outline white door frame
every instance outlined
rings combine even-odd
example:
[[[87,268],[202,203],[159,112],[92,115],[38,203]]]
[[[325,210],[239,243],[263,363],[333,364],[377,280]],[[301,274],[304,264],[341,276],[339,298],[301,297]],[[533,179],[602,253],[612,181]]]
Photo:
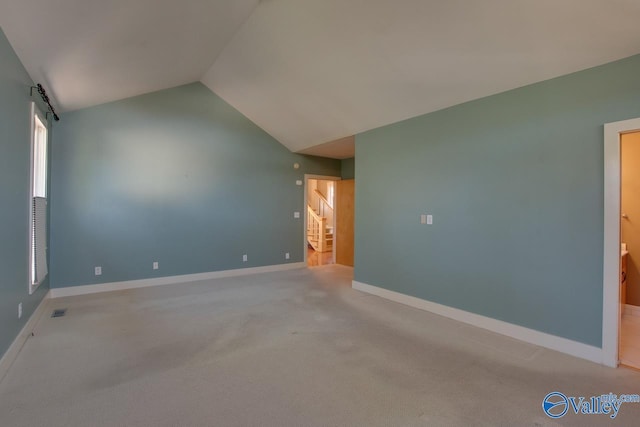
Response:
[[[339,181],[343,179],[338,176],[330,176],[310,174],[304,174],[304,199],[303,210],[301,213],[303,216],[303,258],[305,265],[308,263],[307,257],[307,212],[308,190],[308,180],[311,179],[322,180]],[[335,191],[334,194],[334,208],[333,223],[334,237],[332,253],[333,261],[335,264],[335,249],[336,245],[335,224],[336,219],[335,198]]]
[[[619,334],[621,309],[620,294],[620,256],[621,174],[621,155],[620,142],[622,134],[633,132],[640,130],[640,118],[610,123],[604,125],[604,237],[603,260],[603,307],[602,340],[603,364],[612,367],[618,367],[618,358]]]

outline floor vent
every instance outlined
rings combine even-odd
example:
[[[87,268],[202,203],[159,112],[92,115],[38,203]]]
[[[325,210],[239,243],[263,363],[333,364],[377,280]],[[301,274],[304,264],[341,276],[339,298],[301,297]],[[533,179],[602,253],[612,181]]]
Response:
[[[67,309],[66,308],[64,309],[55,309],[52,314],[51,317],[63,317],[66,313]]]

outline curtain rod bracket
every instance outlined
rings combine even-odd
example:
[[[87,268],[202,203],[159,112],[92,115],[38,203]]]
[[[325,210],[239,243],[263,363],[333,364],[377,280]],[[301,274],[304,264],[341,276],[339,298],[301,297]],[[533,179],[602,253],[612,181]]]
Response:
[[[31,86],[30,91],[31,96],[33,96],[33,90],[36,89],[40,95],[43,101],[47,106],[49,110],[44,117],[46,118],[50,112],[55,121],[60,121],[59,117],[56,113],[54,107],[51,105],[49,97],[47,95],[45,90],[42,85],[38,83],[36,86]]]

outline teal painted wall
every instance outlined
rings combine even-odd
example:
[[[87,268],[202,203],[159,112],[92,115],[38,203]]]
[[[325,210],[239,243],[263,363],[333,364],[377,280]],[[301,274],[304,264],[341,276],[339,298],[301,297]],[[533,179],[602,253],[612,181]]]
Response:
[[[52,159],[51,250],[51,287],[71,286],[299,262],[303,261],[303,219],[294,219],[294,211],[303,211],[303,186],[296,186],[296,179],[304,180],[304,173],[340,175],[340,161],[293,154],[200,83],[183,86],[64,114],[55,130]],[[102,276],[94,276],[94,266],[102,266]],[[159,270],[152,270],[153,261],[159,261]],[[248,262],[242,263],[242,254],[248,254]],[[290,260],[285,260],[285,251],[291,254]],[[297,161],[301,167],[296,170],[293,166]]]
[[[46,293],[49,284],[45,281],[32,296],[28,296],[29,270],[28,247],[29,232],[30,162],[31,139],[30,134],[30,88],[33,83],[0,28],[0,357],[4,354]],[[18,305],[23,302],[23,318],[17,319]]]
[[[346,180],[355,178],[355,158],[347,158],[349,159],[345,159],[341,160],[341,177]]]
[[[602,324],[603,200],[603,124],[640,116],[640,55],[617,62],[470,102],[357,135],[355,280],[600,347]],[[420,225],[419,216],[423,213],[434,215],[434,225]]]

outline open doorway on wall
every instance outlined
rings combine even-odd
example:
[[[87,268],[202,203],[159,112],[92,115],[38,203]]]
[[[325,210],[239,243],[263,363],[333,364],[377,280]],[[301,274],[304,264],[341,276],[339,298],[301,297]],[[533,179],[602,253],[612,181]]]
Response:
[[[621,313],[619,353],[620,364],[640,369],[640,132],[633,132],[620,135],[620,206],[621,210],[620,223],[621,260],[620,265],[620,301]]]
[[[336,208],[335,204],[336,198],[336,184],[337,178],[329,177],[309,177],[306,181],[306,234],[307,266],[319,266],[335,263],[335,223],[336,217],[335,212]]]
[[[632,252],[637,251],[626,241],[631,238],[626,231],[622,237],[623,221],[633,221],[632,214],[623,211],[622,200],[622,142],[625,135],[630,134],[640,133],[640,118],[636,118],[604,124],[604,206],[603,285],[602,350],[602,360],[605,365],[616,368],[620,364],[622,347],[628,347],[622,341],[623,329],[623,320],[628,319],[634,310],[628,310],[629,299],[636,290],[629,290],[628,276],[629,256],[633,256]],[[625,341],[630,343],[629,334],[625,333]],[[625,357],[624,364],[632,365]],[[632,167],[637,168],[637,163]],[[625,205],[625,210],[630,208]]]

